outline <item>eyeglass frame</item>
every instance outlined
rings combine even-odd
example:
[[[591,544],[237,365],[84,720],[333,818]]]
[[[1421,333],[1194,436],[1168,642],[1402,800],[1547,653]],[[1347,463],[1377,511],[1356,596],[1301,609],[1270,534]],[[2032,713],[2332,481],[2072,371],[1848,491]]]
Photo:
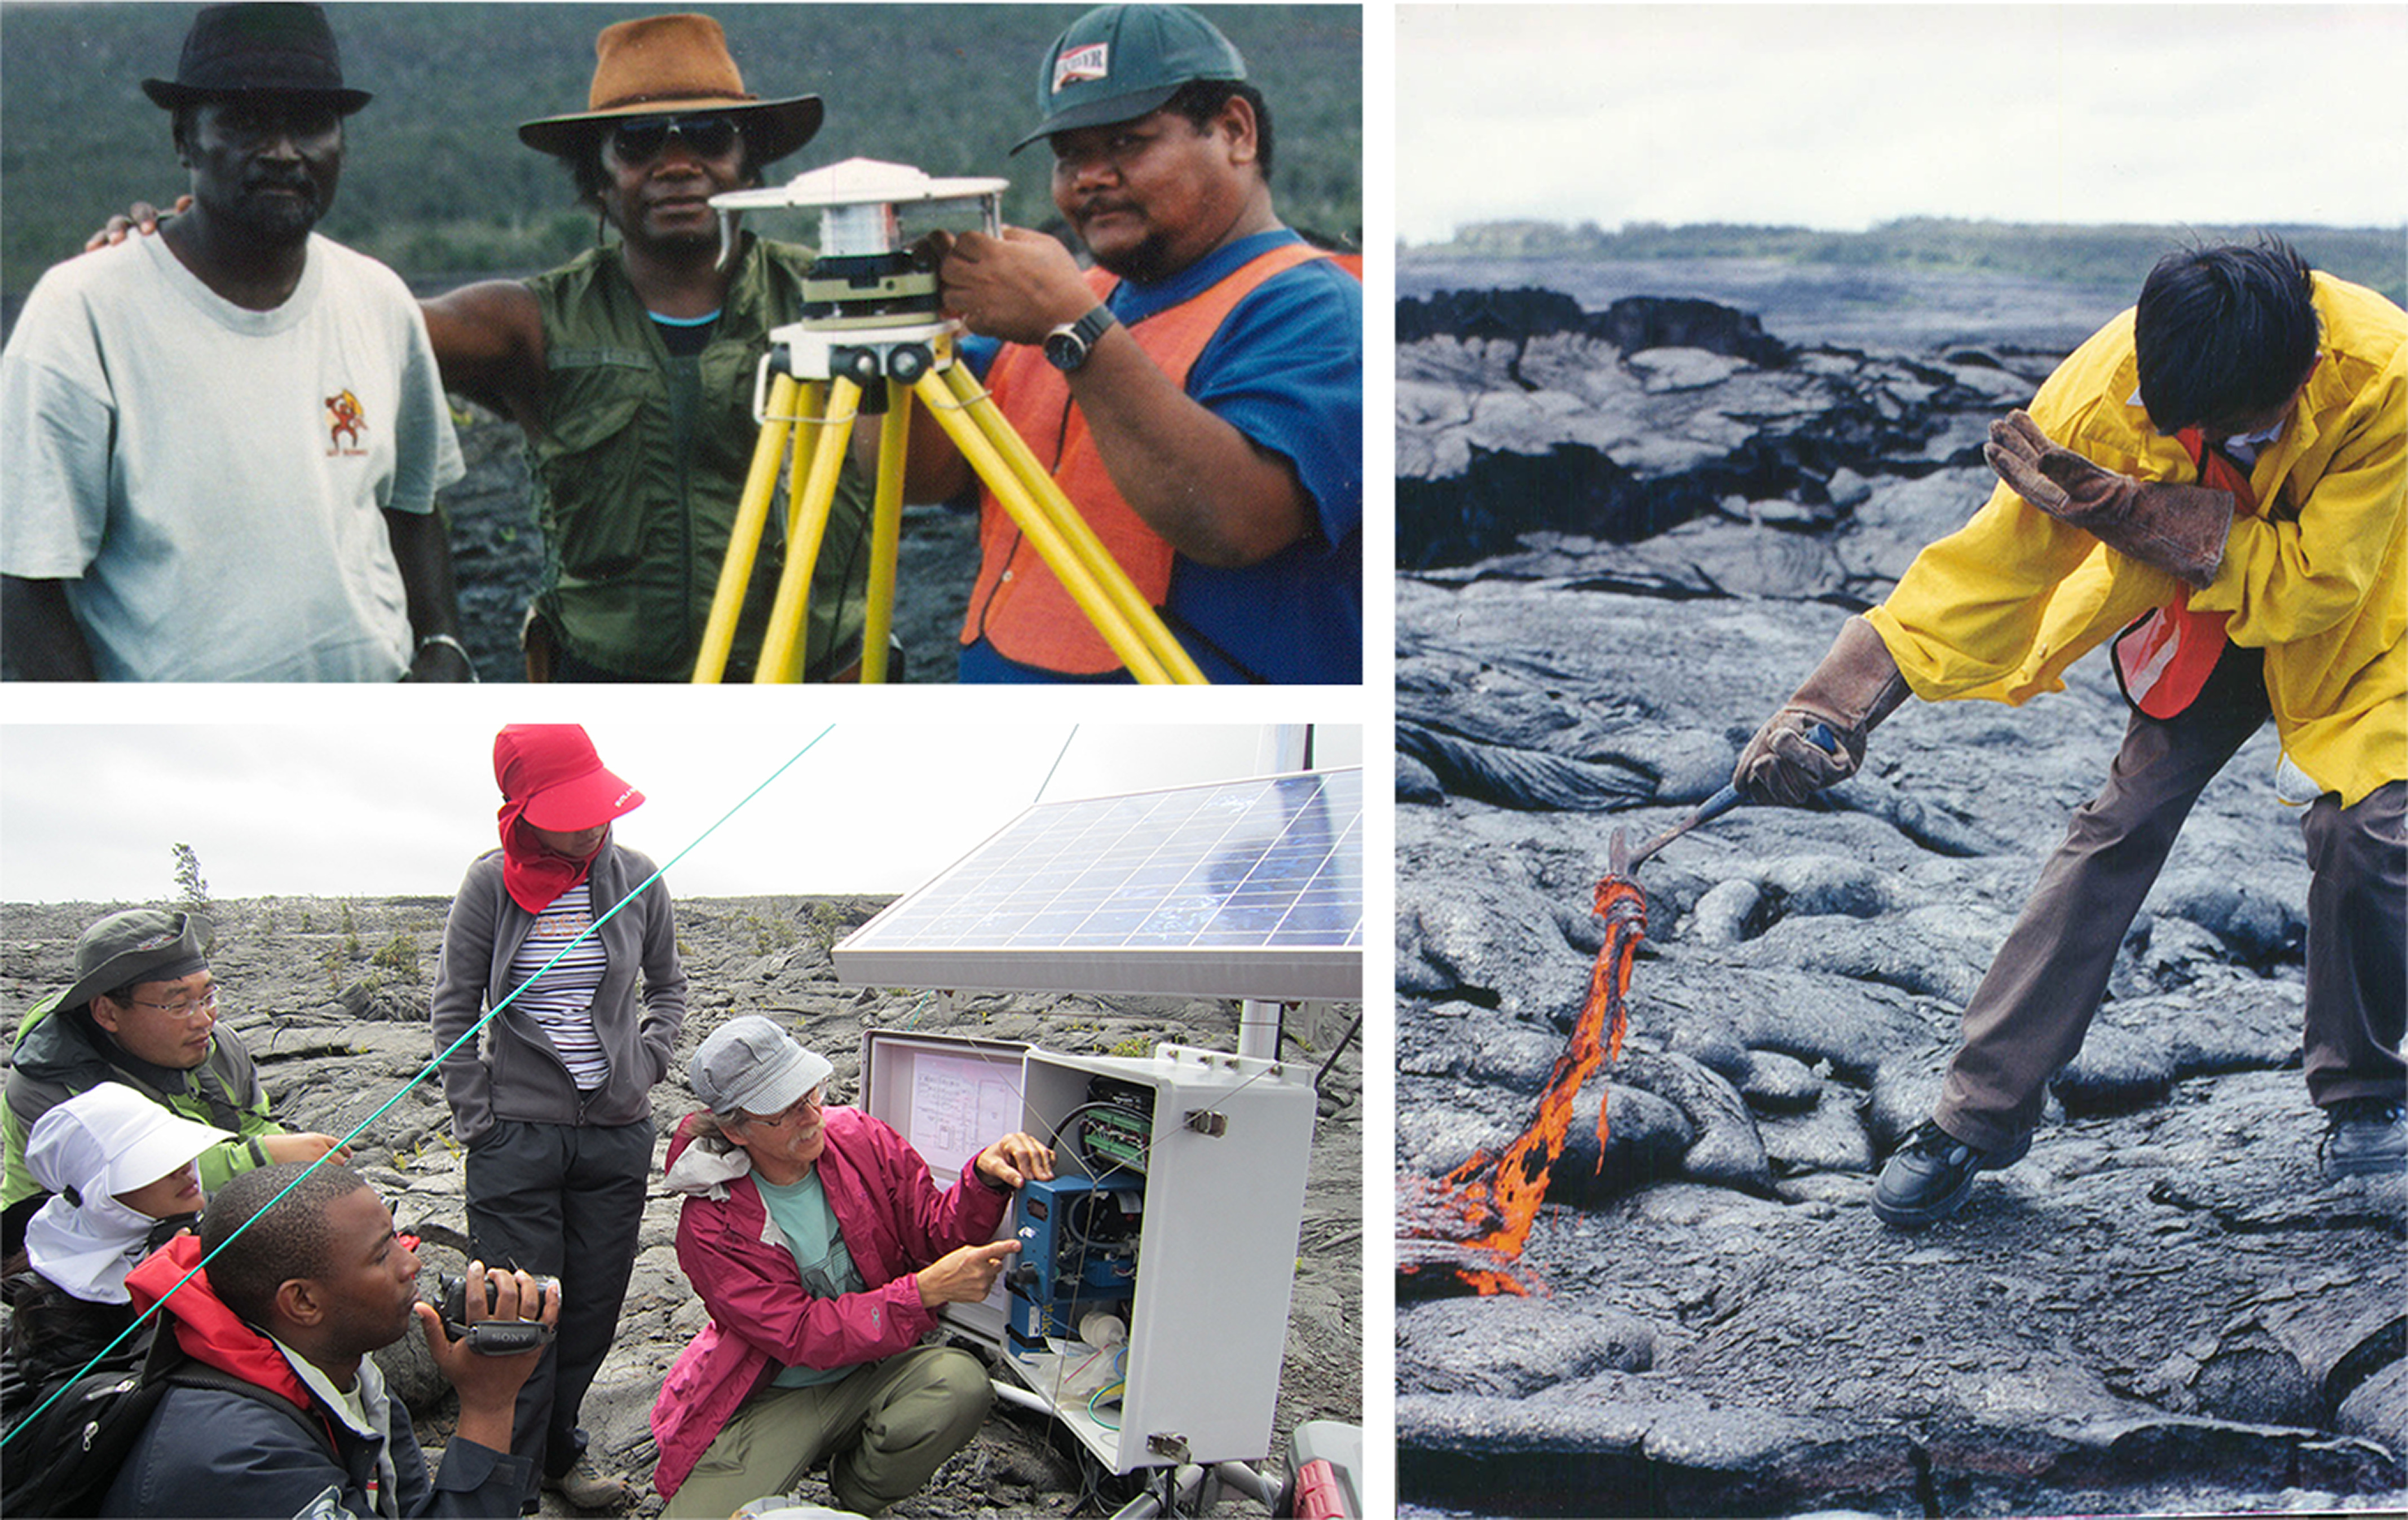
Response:
[[[776,1115],[765,1116],[740,1110],[738,1116],[745,1125],[782,1128],[793,1119],[799,1117],[809,1110],[824,1110],[826,1103],[825,1084],[824,1081],[809,1090],[794,1103],[782,1109]]]
[[[696,157],[707,159],[721,157],[742,145],[742,124],[729,112],[723,110],[662,114],[629,118],[614,122],[603,132],[603,145],[607,152],[627,168],[644,167],[657,161],[666,151],[671,137],[681,138]],[[630,131],[647,134],[658,130],[659,141],[641,153],[631,151],[622,140]],[[722,123],[729,134],[727,141],[713,150],[693,129]]]
[[[214,982],[197,995],[172,1002],[150,1002],[132,997],[130,988],[124,999],[110,998],[112,1002],[122,1001],[124,1006],[165,1013],[179,1020],[190,1021],[199,1012],[207,1012],[214,1016],[220,1001],[220,989]]]

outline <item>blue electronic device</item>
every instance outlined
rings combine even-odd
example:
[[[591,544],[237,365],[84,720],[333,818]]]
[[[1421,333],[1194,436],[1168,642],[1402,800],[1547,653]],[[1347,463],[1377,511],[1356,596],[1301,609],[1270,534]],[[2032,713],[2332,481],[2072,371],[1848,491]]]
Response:
[[[1016,1349],[1040,1349],[1048,1337],[1075,1338],[1080,1317],[1091,1307],[1124,1302],[1134,1296],[1144,1178],[1130,1171],[1117,1171],[1103,1179],[1071,1176],[1024,1182],[1015,1203],[1013,1228],[1021,1248],[1007,1275],[1010,1337]]]

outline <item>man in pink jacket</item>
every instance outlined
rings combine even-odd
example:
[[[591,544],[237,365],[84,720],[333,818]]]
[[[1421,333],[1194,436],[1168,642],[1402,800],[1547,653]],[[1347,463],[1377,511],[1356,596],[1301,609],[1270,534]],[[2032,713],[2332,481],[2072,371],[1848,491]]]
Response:
[[[1053,1152],[1017,1131],[988,1145],[939,1193],[919,1154],[893,1128],[853,1109],[822,1107],[830,1062],[801,1048],[768,1018],[741,1014],[710,1035],[689,1064],[693,1088],[710,1111],[688,1116],[670,1143],[666,1183],[686,1195],[676,1240],[680,1263],[711,1316],[671,1369],[651,1416],[659,1454],[655,1481],[672,1516],[725,1516],[753,1498],[789,1492],[823,1459],[838,1503],[867,1515],[913,1492],[978,1430],[993,1398],[982,1363],[963,1350],[920,1345],[943,1304],[983,1300],[1018,1242],[989,1242],[1017,1184],[1053,1176]]]

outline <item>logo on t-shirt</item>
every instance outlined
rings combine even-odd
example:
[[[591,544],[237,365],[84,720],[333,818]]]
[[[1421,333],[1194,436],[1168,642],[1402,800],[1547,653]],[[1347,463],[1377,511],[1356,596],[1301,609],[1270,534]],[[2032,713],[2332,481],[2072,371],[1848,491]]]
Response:
[[[352,391],[345,389],[324,400],[328,415],[329,437],[329,455],[363,455],[367,452],[363,443],[363,437],[367,425],[362,404]]]
[[[1057,93],[1070,84],[1109,78],[1108,44],[1099,42],[1066,50],[1057,56],[1054,65],[1051,91]]]

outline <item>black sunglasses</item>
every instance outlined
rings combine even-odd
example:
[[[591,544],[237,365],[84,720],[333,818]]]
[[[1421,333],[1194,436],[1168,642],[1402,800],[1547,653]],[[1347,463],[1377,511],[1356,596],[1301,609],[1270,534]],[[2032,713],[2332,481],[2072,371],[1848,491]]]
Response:
[[[741,135],[735,120],[724,114],[701,115],[644,117],[618,122],[611,128],[609,139],[611,150],[621,162],[633,166],[651,163],[664,151],[672,134],[681,138],[695,155],[710,159],[728,153]]]

